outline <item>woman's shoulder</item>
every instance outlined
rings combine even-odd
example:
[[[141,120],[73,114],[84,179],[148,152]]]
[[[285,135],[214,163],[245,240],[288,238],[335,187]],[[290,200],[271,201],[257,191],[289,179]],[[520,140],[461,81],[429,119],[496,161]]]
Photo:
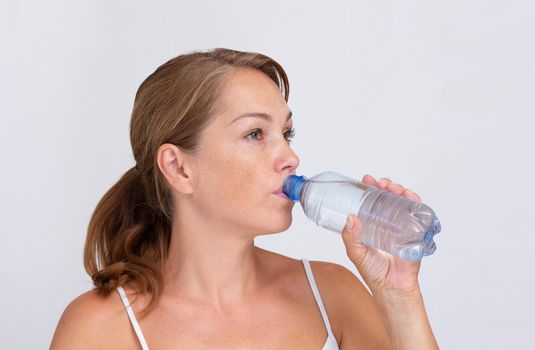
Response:
[[[331,262],[312,260],[309,262],[317,284],[325,286],[326,293],[330,290],[335,290],[338,292],[345,291],[349,291],[350,294],[355,295],[355,293],[361,294],[363,293],[369,295],[368,291],[364,285],[356,275],[349,269],[343,265]]]
[[[389,348],[388,337],[381,315],[380,311],[371,294],[365,286],[353,272],[344,266],[334,263],[319,261],[310,261],[311,267],[314,272],[316,282],[329,317],[335,321],[333,327],[339,331],[333,330],[340,343],[349,344],[353,347],[372,348]]]
[[[309,262],[314,278],[322,297],[326,304],[329,304],[330,308],[339,312],[347,310],[348,302],[358,300],[360,308],[365,304],[373,303],[371,295],[367,289],[357,276],[349,269],[343,265],[331,262],[312,260]]]
[[[343,265],[331,262],[315,260],[309,260],[312,273],[330,321],[333,332],[339,343],[352,344],[358,344],[364,348],[377,346],[379,348],[388,347],[386,330],[379,310],[371,294],[356,274]],[[292,279],[297,280],[306,279],[302,259],[295,259],[275,253],[274,259],[279,261],[282,266],[286,266],[285,270]],[[308,282],[302,282],[303,290],[310,289]]]
[[[344,309],[345,299],[358,300],[362,303],[369,303],[373,302],[370,294],[367,289],[356,275],[349,269],[343,265],[331,262],[315,260],[309,260],[310,267],[315,281],[323,300],[330,305],[331,309],[336,308]],[[261,250],[262,254],[266,257],[265,261],[272,267],[272,273],[281,276],[287,276],[288,281],[293,281],[297,280],[306,281],[306,273],[302,259],[297,259],[273,252],[265,250]],[[308,281],[302,284],[304,288],[309,289]]]
[[[369,294],[360,280],[353,272],[343,265],[331,262],[306,259],[308,260],[315,280],[318,285],[323,285],[327,288],[321,288],[322,294],[324,289],[328,290],[337,289],[337,287],[349,288],[352,292],[356,291]],[[305,274],[303,259],[297,259],[274,252],[258,248],[260,252],[265,259],[266,263],[273,267],[279,273],[285,272],[290,274],[292,273]]]
[[[68,304],[60,318],[50,348],[53,349],[96,349],[117,348],[117,344],[128,344],[128,340],[131,339],[128,332],[128,317],[120,298],[116,291],[112,291],[106,295],[99,294],[95,288],[80,295],[74,299]]]

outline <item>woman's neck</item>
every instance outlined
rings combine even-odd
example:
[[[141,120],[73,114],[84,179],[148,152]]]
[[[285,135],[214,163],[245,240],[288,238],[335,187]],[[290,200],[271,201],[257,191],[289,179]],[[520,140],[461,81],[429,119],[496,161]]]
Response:
[[[258,289],[260,268],[258,260],[257,249],[254,245],[253,237],[223,229],[220,225],[213,227],[205,221],[201,224],[192,220],[186,220],[189,222],[174,226],[167,259],[163,270],[164,284],[164,294],[170,296],[182,296],[209,304],[216,309],[220,309],[226,306],[242,303]]]

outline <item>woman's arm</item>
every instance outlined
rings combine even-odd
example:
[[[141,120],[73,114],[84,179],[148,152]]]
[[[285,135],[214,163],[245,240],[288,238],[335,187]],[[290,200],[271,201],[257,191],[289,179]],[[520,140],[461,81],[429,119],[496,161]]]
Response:
[[[439,349],[428,320],[418,281],[418,277],[421,261],[415,261],[405,260],[395,256],[364,245],[359,238],[362,227],[358,216],[350,214],[348,218],[347,226],[342,230],[342,235],[348,256],[355,265],[371,292],[384,322],[393,349]],[[394,193],[416,201],[422,201],[418,195],[400,185],[392,183],[389,179],[382,179],[378,182],[370,176],[364,176],[363,182]]]
[[[356,275],[341,265],[326,262],[310,261],[317,276],[316,279],[326,305],[332,325],[339,327],[340,331],[334,333],[340,335],[339,341],[341,349],[438,349],[437,345],[427,318],[421,293],[417,291],[413,293],[376,293],[372,296]]]
[[[429,323],[426,312],[422,295],[419,289],[412,292],[376,292],[373,297],[380,311],[392,345],[394,349],[438,349],[438,345],[436,341]]]

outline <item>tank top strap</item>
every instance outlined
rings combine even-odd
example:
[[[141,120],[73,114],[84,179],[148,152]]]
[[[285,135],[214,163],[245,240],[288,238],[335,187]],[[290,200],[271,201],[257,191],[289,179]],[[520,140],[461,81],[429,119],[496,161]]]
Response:
[[[305,269],[308,280],[310,285],[317,304],[318,304],[323,320],[329,336],[335,339],[331,328],[329,319],[324,306],[318,289],[316,284],[310,264],[307,259],[301,259]]]
[[[117,287],[117,291],[120,296],[134,330],[143,350],[147,350],[149,349],[140,327],[129,301],[127,296],[123,288],[120,286]]]

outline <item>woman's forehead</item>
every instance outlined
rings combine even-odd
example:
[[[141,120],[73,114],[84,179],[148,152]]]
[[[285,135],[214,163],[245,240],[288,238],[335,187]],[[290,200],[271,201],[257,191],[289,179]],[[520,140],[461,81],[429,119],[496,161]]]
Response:
[[[242,115],[249,113],[262,113],[275,118],[286,118],[289,113],[289,109],[285,100],[278,86],[266,74],[254,69],[238,69],[229,77],[222,90],[218,101],[220,105],[224,122],[230,123],[235,119]]]

